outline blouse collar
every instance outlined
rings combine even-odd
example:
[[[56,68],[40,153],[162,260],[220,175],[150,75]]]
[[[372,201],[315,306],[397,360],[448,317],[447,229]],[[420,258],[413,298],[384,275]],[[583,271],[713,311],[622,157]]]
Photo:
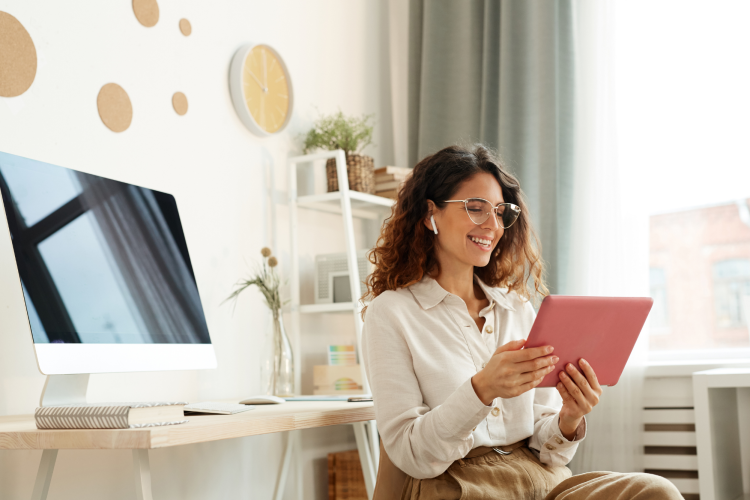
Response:
[[[420,281],[408,287],[422,308],[429,309],[440,303],[449,293],[444,289],[440,285],[436,280],[425,273]],[[501,307],[511,311],[515,311],[515,309],[511,304],[505,292],[498,288],[491,287],[486,284],[474,272],[474,279],[479,285],[489,299]]]

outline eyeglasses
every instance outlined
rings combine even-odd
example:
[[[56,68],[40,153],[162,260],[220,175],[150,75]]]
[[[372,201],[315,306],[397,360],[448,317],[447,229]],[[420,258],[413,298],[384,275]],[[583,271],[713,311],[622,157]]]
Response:
[[[521,212],[520,206],[510,203],[500,203],[496,206],[492,206],[490,202],[481,198],[469,198],[464,200],[444,200],[444,202],[461,202],[465,204],[466,211],[470,219],[477,225],[484,223],[489,218],[491,211],[495,211],[499,226],[508,229],[517,219]]]

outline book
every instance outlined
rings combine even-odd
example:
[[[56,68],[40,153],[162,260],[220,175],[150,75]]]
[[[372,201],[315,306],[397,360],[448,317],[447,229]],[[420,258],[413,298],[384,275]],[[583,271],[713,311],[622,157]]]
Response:
[[[385,182],[398,181],[402,182],[408,179],[409,175],[393,174],[381,174],[375,176],[375,182],[376,184]]]
[[[355,347],[354,345],[329,345],[328,350],[328,365],[338,365],[342,366],[347,365],[356,365],[357,363]]]
[[[149,403],[106,403],[63,405],[36,408],[34,416],[37,429],[122,429],[181,424],[186,422],[183,409],[187,402],[151,402]]]
[[[376,182],[375,188],[376,192],[399,188],[403,183],[403,181],[393,181],[389,182],[379,183]]]
[[[398,189],[389,189],[391,190],[380,191],[376,191],[375,195],[393,199],[397,199],[398,191]]]
[[[384,167],[378,168],[374,170],[375,175],[388,174],[396,174],[406,176],[410,174],[412,170],[411,168],[400,167],[390,166],[386,166]]]

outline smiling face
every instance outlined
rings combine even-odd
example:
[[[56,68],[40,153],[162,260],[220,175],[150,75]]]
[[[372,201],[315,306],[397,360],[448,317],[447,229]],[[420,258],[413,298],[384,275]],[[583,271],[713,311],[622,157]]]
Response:
[[[475,224],[468,215],[464,203],[447,203],[442,210],[437,208],[432,201],[428,201],[438,230],[436,252],[436,256],[443,269],[457,269],[463,267],[483,267],[488,264],[492,253],[504,233],[504,229],[495,216],[494,212],[481,224]],[[459,200],[470,198],[482,198],[489,201],[494,206],[504,202],[501,186],[492,174],[481,172],[464,181],[450,199]],[[432,225],[429,212],[424,223],[431,232]]]

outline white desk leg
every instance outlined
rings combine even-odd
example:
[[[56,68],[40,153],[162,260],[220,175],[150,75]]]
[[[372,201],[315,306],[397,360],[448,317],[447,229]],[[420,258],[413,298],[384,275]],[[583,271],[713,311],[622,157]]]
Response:
[[[282,461],[281,469],[278,477],[274,496],[274,500],[281,500],[283,496],[291,460],[294,453],[294,444],[295,440],[294,431],[287,431],[287,441]]]
[[[713,452],[711,440],[711,419],[708,390],[704,377],[697,375],[693,375],[693,385],[694,407],[698,464],[699,487],[701,500],[715,500],[714,493],[713,460]]]
[[[134,476],[136,487],[136,496],[137,500],[153,500],[151,485],[151,475],[149,458],[147,449],[134,449],[133,452]]]
[[[302,447],[301,441],[302,437],[302,431],[299,430],[294,432],[293,436],[294,440],[294,447],[297,451],[294,455],[296,478],[296,496],[298,500],[303,500],[305,492],[303,486],[303,461],[301,457]]]
[[[373,498],[374,487],[376,479],[372,454],[367,434],[366,426],[366,422],[357,422],[353,424],[355,436],[364,477],[367,495],[370,500]]]
[[[375,420],[369,421],[367,426],[370,446],[374,469],[376,476],[378,471],[379,465],[379,437]]]
[[[58,452],[56,449],[47,449],[43,451],[32,495],[32,500],[46,500],[48,493]]]

